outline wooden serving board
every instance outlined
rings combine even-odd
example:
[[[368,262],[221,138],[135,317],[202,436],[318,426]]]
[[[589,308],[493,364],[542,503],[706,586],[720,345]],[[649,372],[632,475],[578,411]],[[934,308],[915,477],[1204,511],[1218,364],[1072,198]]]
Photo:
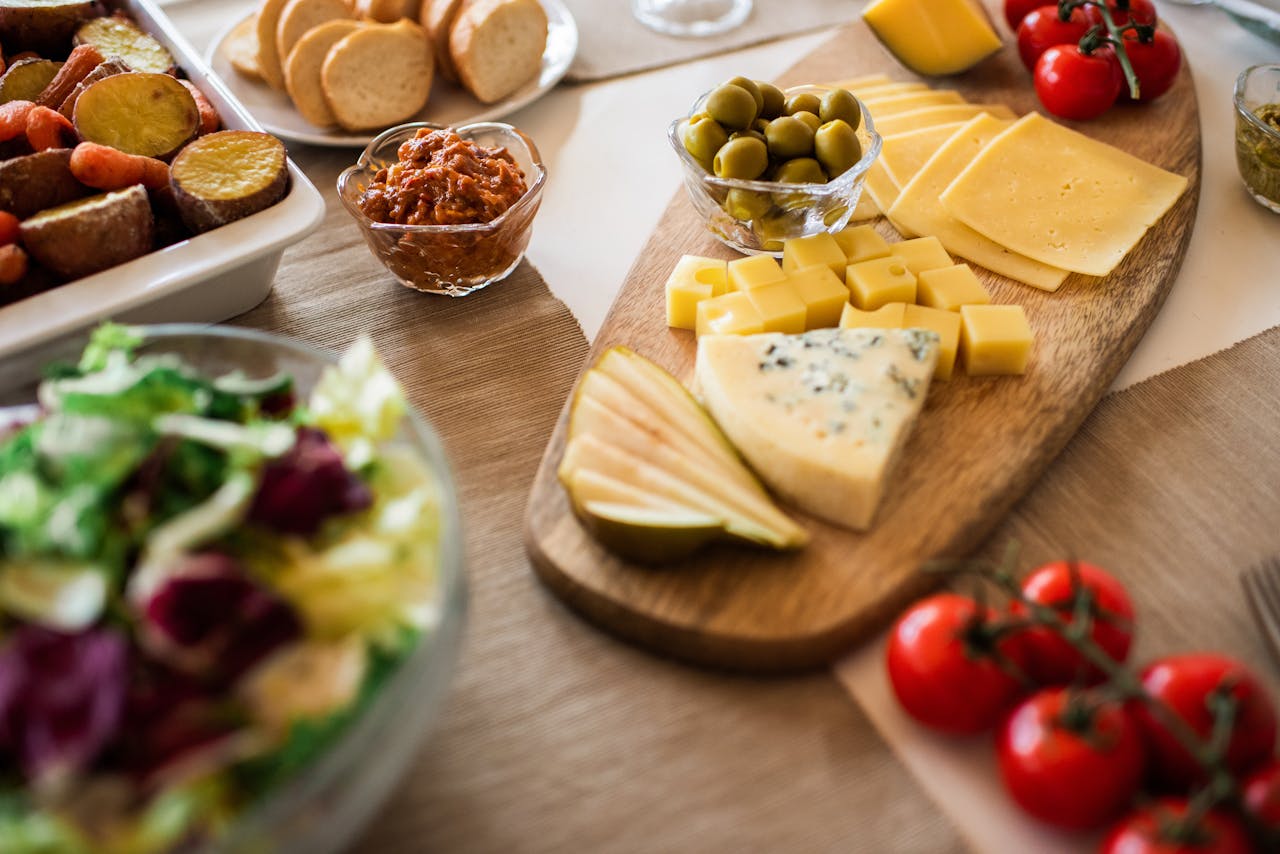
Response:
[[[1105,280],[1072,275],[1057,293],[1048,294],[981,271],[997,303],[1021,303],[1038,338],[1025,377],[957,378],[934,385],[870,532],[861,535],[796,514],[812,533],[812,542],[800,552],[784,554],[726,546],[708,549],[679,564],[654,568],[622,562],[598,545],[579,524],[555,475],[564,447],[568,405],[547,448],[529,500],[525,524],[526,546],[541,580],[571,606],[609,631],[663,653],[698,663],[749,671],[779,671],[821,666],[888,623],[899,610],[938,581],[919,570],[925,560],[970,554],[1049,465],[1100,399],[1156,315],[1171,288],[1189,243],[1198,201],[1201,167],[1200,123],[1191,75],[1185,67],[1173,89],[1151,105],[1115,107],[1101,118],[1074,127],[1190,179],[1186,194]],[[693,333],[669,329],[664,322],[664,282],[682,253],[736,258],[705,230],[681,191],[630,273],[593,347],[588,365],[612,345],[625,344],[688,381],[696,352]],[[913,80],[858,19],[785,74],[782,85],[833,81],[883,71],[895,79]],[[973,102],[1005,103],[1020,114],[1039,108],[1030,79],[1011,43],[1000,54],[966,75],[929,82],[956,89]],[[883,219],[876,226],[891,239],[900,239]]]

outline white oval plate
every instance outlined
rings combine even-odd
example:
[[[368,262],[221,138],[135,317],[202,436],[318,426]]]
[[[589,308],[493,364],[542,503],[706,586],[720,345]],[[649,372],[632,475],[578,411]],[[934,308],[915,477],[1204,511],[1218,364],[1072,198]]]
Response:
[[[548,37],[538,77],[506,99],[493,104],[482,104],[461,87],[436,76],[426,109],[404,121],[426,121],[453,126],[496,119],[515,111],[545,94],[566,74],[576,53],[578,42],[578,31],[574,19],[561,0],[540,0],[548,15]],[[337,128],[322,129],[304,120],[293,106],[287,94],[273,89],[263,82],[247,79],[233,68],[222,47],[236,25],[236,21],[215,39],[206,56],[207,62],[234,95],[261,124],[266,131],[289,140],[316,145],[335,147],[364,147],[383,129],[354,133]]]

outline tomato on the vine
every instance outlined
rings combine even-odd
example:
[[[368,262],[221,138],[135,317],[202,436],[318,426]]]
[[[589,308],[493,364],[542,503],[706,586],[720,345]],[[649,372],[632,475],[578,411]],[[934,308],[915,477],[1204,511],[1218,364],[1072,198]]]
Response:
[[[1225,763],[1233,773],[1243,774],[1270,758],[1274,752],[1277,733],[1277,713],[1257,678],[1241,663],[1227,656],[1209,653],[1197,653],[1172,656],[1153,662],[1142,673],[1142,683],[1148,694],[1184,720],[1200,739],[1209,740],[1216,720],[1210,699],[1219,691],[1229,694],[1236,704],[1234,721],[1225,756]],[[1204,780],[1203,769],[1146,704],[1138,705],[1137,715],[1147,737],[1155,783],[1180,789]]]
[[[905,711],[924,725],[952,734],[974,734],[992,727],[1007,708],[1019,697],[1019,681],[1002,667],[1002,658],[1020,668],[1023,664],[1018,646],[1010,636],[993,640],[987,623],[995,614],[968,597],[943,592],[920,601],[902,615],[892,629],[887,650],[887,669],[892,688]]]
[[[1134,607],[1128,593],[1120,582],[1100,567],[1082,561],[1055,561],[1035,569],[1022,580],[1021,593],[1030,602],[1053,607],[1067,623],[1072,623],[1077,581],[1083,594],[1090,598],[1092,625],[1090,637],[1113,661],[1122,662],[1127,658],[1133,634]],[[1021,638],[1027,648],[1029,675],[1042,685],[1064,685],[1082,681],[1093,683],[1101,681],[1105,675],[1098,667],[1086,661],[1079,651],[1058,633],[1046,627],[1038,627],[1024,631]],[[1015,602],[1012,609],[1014,614],[1025,614],[1028,608],[1020,602]]]
[[[1034,84],[1038,97],[1046,109],[1056,116],[1071,120],[1088,120],[1101,115],[1115,103],[1123,86],[1124,78],[1113,52],[1110,48],[1099,48],[1086,55],[1076,44],[1052,46],[1041,55],[1035,66]]]
[[[1090,28],[1081,8],[1074,9],[1068,21],[1064,22],[1059,19],[1057,5],[1041,5],[1026,15],[1016,29],[1019,54],[1027,70],[1034,72],[1040,56],[1053,46],[1077,44]]]
[[[1243,799],[1246,809],[1262,824],[1274,832],[1280,831],[1280,761],[1274,760],[1258,769],[1243,782]]]
[[[1107,5],[1113,21],[1117,27],[1127,26],[1131,21],[1136,24],[1145,25],[1155,25],[1158,17],[1154,3],[1149,0],[1129,0],[1127,11],[1121,11],[1118,7],[1117,0],[1107,0]],[[1084,15],[1090,26],[1097,25],[1104,25],[1102,14],[1100,8],[1093,5],[1083,7]]]
[[[1101,854],[1249,854],[1254,850],[1245,827],[1231,814],[1215,810],[1209,812],[1193,825],[1179,821],[1187,816],[1191,805],[1186,798],[1162,798],[1129,814],[1107,834],[1099,850]]]
[[[997,734],[997,757],[1006,790],[1027,813],[1042,821],[1065,829],[1085,829],[1097,827],[1121,814],[1138,792],[1144,769],[1145,752],[1140,728],[1122,702],[1099,699],[1067,689],[1053,688],[1039,692],[1019,705],[1004,721]]]
[[[1156,99],[1170,89],[1177,78],[1181,65],[1181,51],[1177,41],[1171,34],[1163,30],[1157,30],[1149,42],[1142,41],[1133,33],[1126,33],[1124,37],[1125,49],[1139,82],[1140,92],[1138,100],[1144,102]],[[1128,85],[1121,95],[1128,97]]]
[[[1023,19],[1031,12],[1045,4],[1045,0],[1005,0],[1004,7],[1005,18],[1011,30],[1016,32]]]

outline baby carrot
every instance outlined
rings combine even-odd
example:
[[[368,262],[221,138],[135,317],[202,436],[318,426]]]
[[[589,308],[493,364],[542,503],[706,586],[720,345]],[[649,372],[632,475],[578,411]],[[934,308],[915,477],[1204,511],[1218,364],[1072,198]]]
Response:
[[[0,248],[0,285],[12,285],[17,283],[26,275],[28,268],[28,258],[22,248],[15,244],[10,244]]]
[[[64,140],[64,131],[72,139],[76,138],[75,128],[71,121],[56,110],[43,106],[35,106],[28,112],[26,135],[31,147],[36,151],[67,147]]]
[[[169,185],[169,164],[153,158],[125,153],[109,146],[83,141],[72,152],[69,169],[77,180],[88,186],[103,190],[117,190],[140,184],[151,190],[159,190]]]
[[[0,105],[0,141],[7,141],[15,138],[25,133],[29,114],[36,105],[32,101],[16,100]]]
[[[178,81],[190,92],[198,108],[200,119],[199,135],[215,132],[221,127],[220,117],[216,109],[204,94],[204,93],[188,80]]]
[[[17,242],[20,231],[20,220],[12,213],[5,211],[0,211],[0,245],[8,245]]]

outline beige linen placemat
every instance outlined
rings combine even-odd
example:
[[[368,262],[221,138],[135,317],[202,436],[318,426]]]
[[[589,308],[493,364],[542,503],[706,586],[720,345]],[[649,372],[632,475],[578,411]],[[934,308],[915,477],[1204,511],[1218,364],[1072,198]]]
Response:
[[[630,0],[564,0],[579,28],[579,49],[566,77],[569,82],[587,82],[675,64],[714,54],[726,52],[808,31],[845,24],[858,16],[862,3],[852,0],[756,0],[749,18],[738,28],[720,35],[702,38],[679,38],[658,33],[639,23],[632,14]]]

